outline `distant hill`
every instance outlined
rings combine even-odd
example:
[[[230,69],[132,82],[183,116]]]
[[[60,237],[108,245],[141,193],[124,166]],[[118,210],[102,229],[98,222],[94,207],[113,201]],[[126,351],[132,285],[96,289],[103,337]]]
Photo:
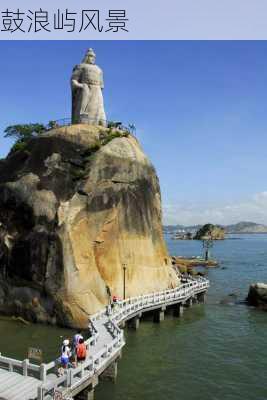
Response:
[[[226,233],[231,233],[242,234],[249,233],[253,234],[260,233],[267,233],[267,226],[262,224],[258,224],[254,222],[251,222],[243,221],[238,223],[224,226],[222,227],[224,228]],[[164,231],[167,232],[171,233],[179,231],[190,232],[195,232],[201,228],[201,225],[186,226],[182,225],[167,225],[169,226],[164,226]]]
[[[169,225],[163,226],[164,232],[170,233],[177,232],[195,232],[199,229],[200,229],[202,225],[195,225],[189,226],[181,225],[177,224],[179,225]]]
[[[239,234],[246,233],[267,233],[267,226],[262,224],[258,224],[253,222],[239,222],[239,223],[226,226],[225,227],[226,233],[241,233]]]

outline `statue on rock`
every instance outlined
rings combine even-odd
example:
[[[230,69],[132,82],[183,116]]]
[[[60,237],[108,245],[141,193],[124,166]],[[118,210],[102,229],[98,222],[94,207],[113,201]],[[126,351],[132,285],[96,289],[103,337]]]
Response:
[[[91,47],[87,52],[81,64],[74,67],[71,79],[72,95],[72,123],[80,123],[106,126],[106,118],[103,99],[102,90],[104,86],[103,79],[103,72],[95,63],[96,55]]]

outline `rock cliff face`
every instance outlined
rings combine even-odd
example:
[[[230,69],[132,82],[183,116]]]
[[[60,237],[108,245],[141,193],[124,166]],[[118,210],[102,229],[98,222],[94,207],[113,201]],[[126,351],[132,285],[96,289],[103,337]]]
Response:
[[[163,238],[161,222],[161,204],[159,183],[154,169],[133,136],[81,124],[54,129],[29,143],[26,149],[12,154],[0,162],[0,313],[21,315],[29,320],[72,326],[86,327],[89,314],[96,312],[108,302],[107,285],[113,294],[123,297],[123,264],[126,264],[126,297],[142,294],[175,286],[179,283],[173,271]]]

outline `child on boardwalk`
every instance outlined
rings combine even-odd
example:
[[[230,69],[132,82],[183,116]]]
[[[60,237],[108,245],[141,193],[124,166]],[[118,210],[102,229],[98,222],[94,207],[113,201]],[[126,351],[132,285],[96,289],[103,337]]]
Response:
[[[64,373],[64,369],[68,368],[69,364],[70,364],[71,350],[69,346],[70,343],[68,339],[65,339],[61,348],[61,356],[60,358],[61,368],[59,369],[59,373],[60,375]]]

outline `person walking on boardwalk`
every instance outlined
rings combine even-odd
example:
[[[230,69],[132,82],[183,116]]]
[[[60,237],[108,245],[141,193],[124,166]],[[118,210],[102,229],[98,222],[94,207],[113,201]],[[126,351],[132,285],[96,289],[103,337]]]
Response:
[[[76,352],[76,348],[79,342],[79,339],[82,338],[83,338],[81,330],[80,330],[73,336],[72,345],[72,350],[75,356]]]
[[[80,329],[74,336],[73,339],[72,344],[73,358],[74,366],[77,362],[77,347],[79,343],[79,340],[82,339],[83,339],[82,332]]]
[[[76,352],[77,362],[79,363],[85,361],[85,360],[87,356],[87,352],[86,345],[83,338],[80,338],[76,348]]]
[[[75,349],[79,342],[79,339],[82,338],[83,338],[82,333],[82,331],[80,330],[74,335],[73,340],[73,345],[74,349]]]
[[[111,307],[112,305],[112,310],[115,311],[118,304],[119,299],[117,295],[113,295],[112,298],[112,302]]]

